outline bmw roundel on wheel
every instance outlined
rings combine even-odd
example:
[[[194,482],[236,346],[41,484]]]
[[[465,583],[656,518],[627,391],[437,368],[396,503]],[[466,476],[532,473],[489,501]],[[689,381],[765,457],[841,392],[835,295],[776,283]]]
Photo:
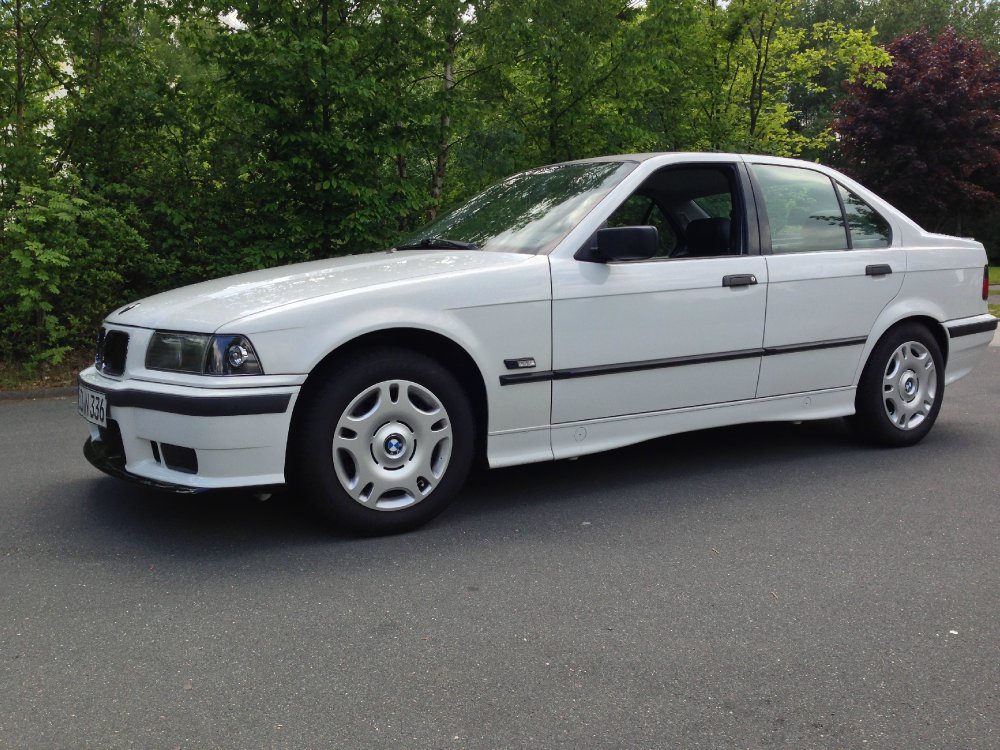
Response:
[[[983,296],[986,254],[977,241],[928,233],[864,187],[830,168],[796,160],[744,155],[669,153],[592,159],[531,169],[495,185],[388,251],[317,261],[214,280],[156,295],[110,313],[101,327],[95,364],[80,374],[79,411],[91,429],[84,453],[95,466],[116,476],[179,492],[290,485],[335,523],[368,534],[410,529],[438,515],[457,494],[477,457],[494,467],[578,456],[684,431],[748,422],[847,417],[863,439],[885,446],[907,446],[926,437],[941,410],[947,386],[971,370],[998,327]]]

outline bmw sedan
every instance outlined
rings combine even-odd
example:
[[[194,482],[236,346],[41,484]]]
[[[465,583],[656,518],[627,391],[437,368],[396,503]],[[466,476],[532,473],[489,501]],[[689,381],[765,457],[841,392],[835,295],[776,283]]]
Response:
[[[987,312],[986,254],[980,242],[930,233],[856,182],[832,169],[802,161],[751,155],[671,153],[607,157],[547,166],[511,176],[386,251],[267,269],[189,286],[131,303],[110,314],[100,330],[96,363],[80,374],[78,407],[90,430],[84,455],[108,474],[183,493],[244,487],[263,492],[288,483],[337,525],[365,533],[400,532],[430,520],[457,495],[475,459],[495,467],[578,456],[684,431],[750,422],[848,417],[862,439],[885,446],[911,446],[932,429],[948,385],[969,372],[992,339],[998,320]]]

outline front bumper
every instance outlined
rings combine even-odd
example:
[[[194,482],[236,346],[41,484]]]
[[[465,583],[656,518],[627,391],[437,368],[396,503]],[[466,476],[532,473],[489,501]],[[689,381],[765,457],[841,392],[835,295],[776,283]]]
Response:
[[[91,435],[84,448],[85,457],[95,466],[109,475],[176,492],[194,492],[224,488],[271,487],[284,483],[285,454],[291,415],[299,390],[298,384],[261,387],[200,387],[108,378],[90,367],[80,373],[80,384],[107,396],[109,425],[105,428],[89,423]]]

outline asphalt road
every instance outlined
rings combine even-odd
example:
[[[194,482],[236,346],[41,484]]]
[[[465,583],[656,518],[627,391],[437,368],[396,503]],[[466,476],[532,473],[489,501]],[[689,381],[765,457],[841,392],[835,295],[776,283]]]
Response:
[[[0,404],[0,748],[556,748],[998,748],[1000,732],[1000,348],[991,348],[977,372],[949,389],[939,422],[924,444],[889,452],[856,445],[840,422],[742,427],[678,436],[582,460],[496,471],[477,476],[454,508],[421,532],[393,538],[359,540],[332,535],[289,500],[195,499],[159,495],[101,476],[80,455],[85,432],[70,398]]]

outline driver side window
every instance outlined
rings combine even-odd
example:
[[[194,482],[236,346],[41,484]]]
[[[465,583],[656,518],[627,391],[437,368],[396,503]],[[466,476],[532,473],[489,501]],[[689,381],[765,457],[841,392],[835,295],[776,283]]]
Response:
[[[636,193],[628,197],[608,219],[608,228],[631,226],[654,226],[658,232],[659,250],[656,257],[668,257],[677,248],[678,238],[666,217],[654,200],[642,194]]]
[[[651,176],[615,210],[608,220],[607,227],[652,226],[657,229],[659,242],[658,258],[697,258],[738,255],[742,252],[742,223],[733,167],[726,165],[701,165],[669,167],[662,169]]]

